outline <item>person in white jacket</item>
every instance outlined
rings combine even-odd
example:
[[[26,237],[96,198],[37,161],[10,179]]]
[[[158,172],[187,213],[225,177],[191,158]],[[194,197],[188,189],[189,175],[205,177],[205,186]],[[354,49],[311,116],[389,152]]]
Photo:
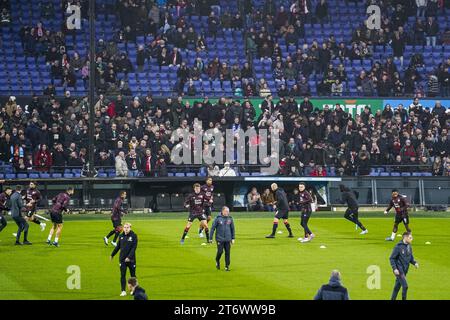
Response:
[[[116,177],[127,177],[128,175],[128,167],[125,159],[125,155],[123,151],[120,151],[118,155],[115,158]]]
[[[224,164],[224,168],[222,168],[219,172],[219,177],[229,177],[236,176],[236,172],[230,167],[230,163],[229,162],[225,162]]]

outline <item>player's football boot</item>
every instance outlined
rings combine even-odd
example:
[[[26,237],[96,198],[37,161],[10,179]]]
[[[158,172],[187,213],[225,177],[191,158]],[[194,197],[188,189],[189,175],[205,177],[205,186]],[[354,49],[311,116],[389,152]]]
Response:
[[[42,233],[45,229],[46,227],[46,224],[45,223],[42,223],[40,224],[41,230]]]
[[[220,263],[218,262],[216,262],[216,269],[219,270],[220,270]]]
[[[32,243],[28,241],[24,241],[23,244],[26,245],[32,245]]]
[[[392,241],[394,240],[390,237],[388,237],[384,240],[387,241]]]
[[[120,295],[122,297],[127,295],[126,291],[122,291]]]
[[[275,235],[274,235],[270,234],[272,235],[268,235],[264,238],[275,238]]]
[[[368,233],[368,230],[367,229],[363,231],[359,234],[361,235],[364,235]]]
[[[105,245],[108,245],[108,238],[106,236],[103,238]]]
[[[59,247],[59,243],[57,242],[52,242],[52,245],[56,247]]]

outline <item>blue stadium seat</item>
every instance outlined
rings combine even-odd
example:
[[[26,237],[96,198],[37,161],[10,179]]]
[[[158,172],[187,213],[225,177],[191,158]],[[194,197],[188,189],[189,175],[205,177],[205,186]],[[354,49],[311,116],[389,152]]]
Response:
[[[51,176],[53,178],[62,178],[62,174],[60,173],[52,173]]]
[[[43,172],[39,174],[40,178],[41,178],[45,179],[50,178],[50,174],[48,173]]]
[[[12,173],[7,173],[5,176],[6,179],[14,179],[16,178],[16,174]]]
[[[29,173],[29,178],[32,179],[38,179],[40,177],[38,173]]]
[[[25,173],[18,173],[17,175],[17,179],[27,179],[28,177],[29,176]]]
[[[63,177],[66,178],[72,178],[75,176],[71,173],[64,173]]]

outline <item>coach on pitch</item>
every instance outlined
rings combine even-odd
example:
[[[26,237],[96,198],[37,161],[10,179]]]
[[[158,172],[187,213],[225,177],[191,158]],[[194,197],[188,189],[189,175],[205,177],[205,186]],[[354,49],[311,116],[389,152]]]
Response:
[[[10,199],[11,207],[11,215],[13,219],[16,223],[18,227],[18,230],[16,236],[16,240],[15,245],[20,245],[24,244],[27,245],[31,245],[27,238],[28,238],[28,233],[29,225],[25,219],[22,212],[24,205],[21,193],[22,188],[19,184],[15,190],[15,192],[11,195]],[[23,231],[24,237],[24,241],[22,244],[20,241],[21,234]]]
[[[234,244],[235,236],[235,228],[233,218],[229,214],[230,209],[226,206],[224,206],[221,211],[221,215],[217,216],[213,223],[211,228],[209,242],[212,243],[214,232],[216,232],[217,251],[216,260],[216,267],[219,271],[220,267],[220,260],[223,252],[225,249],[225,264],[226,262],[225,270],[229,272],[230,260],[230,256],[231,244]]]
[[[131,230],[131,223],[125,223],[123,227],[123,233],[119,235],[119,240],[116,247],[111,254],[110,260],[113,260],[113,258],[118,252],[120,249],[120,256],[119,256],[121,276],[121,296],[125,296],[126,294],[125,288],[126,284],[126,272],[129,268],[131,277],[136,277],[136,251],[138,242],[138,238],[136,234]]]

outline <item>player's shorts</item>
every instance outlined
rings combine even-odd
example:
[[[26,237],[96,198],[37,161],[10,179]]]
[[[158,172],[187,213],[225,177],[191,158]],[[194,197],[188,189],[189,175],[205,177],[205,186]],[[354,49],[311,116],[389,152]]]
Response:
[[[204,208],[204,213],[207,217],[210,216],[211,216],[211,207],[208,206]]]
[[[288,219],[289,213],[289,211],[281,211],[277,210],[275,216],[275,218],[280,219]]]
[[[63,222],[63,217],[61,213],[57,213],[51,212],[50,213],[51,222],[57,224],[62,224]]]
[[[114,230],[115,229],[120,226],[122,225],[122,223],[121,219],[116,220],[112,219],[111,219],[113,226]]]
[[[395,223],[398,224],[403,222],[405,224],[409,224],[409,216],[407,215],[400,215],[396,214],[395,219]]]
[[[207,220],[207,218],[206,213],[205,215],[204,213],[200,215],[190,214],[188,218],[188,222],[192,222],[196,219],[198,219],[200,221]]]

